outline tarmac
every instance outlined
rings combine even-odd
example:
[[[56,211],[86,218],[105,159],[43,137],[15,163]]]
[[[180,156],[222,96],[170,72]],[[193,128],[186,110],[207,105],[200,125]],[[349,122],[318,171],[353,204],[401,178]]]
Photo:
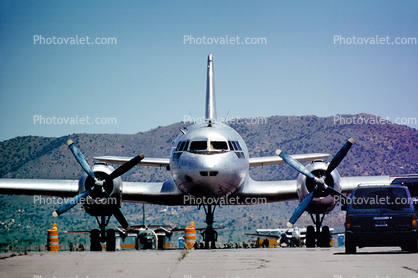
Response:
[[[368,248],[358,249],[358,253],[353,255],[346,255],[341,247],[311,249],[301,248],[232,249],[224,250],[163,250],[100,252],[35,252],[22,255],[0,254],[0,277],[61,278],[135,277],[210,278],[306,277],[357,278],[366,277],[373,278],[418,277],[418,254],[410,254],[402,252],[399,248]]]

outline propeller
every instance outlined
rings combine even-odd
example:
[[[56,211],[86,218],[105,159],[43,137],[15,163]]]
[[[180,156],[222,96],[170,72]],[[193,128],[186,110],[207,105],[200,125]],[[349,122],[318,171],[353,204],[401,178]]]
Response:
[[[347,197],[341,193],[337,191],[332,187],[327,184],[327,180],[329,181],[331,176],[331,172],[337,167],[344,158],[354,142],[354,138],[350,138],[333,158],[329,164],[323,176],[321,177],[317,177],[311,173],[308,169],[299,162],[287,154],[280,150],[276,150],[276,155],[280,156],[283,160],[293,168],[302,174],[309,178],[313,179],[316,185],[314,189],[303,199],[291,217],[287,225],[290,229],[293,226],[306,209],[312,200],[314,196],[317,191],[324,191],[328,194],[334,196],[340,196],[345,199]]]
[[[67,144],[77,161],[81,166],[88,176],[94,180],[94,185],[90,189],[83,192],[77,195],[69,200],[63,205],[53,212],[52,216],[57,217],[70,209],[80,202],[84,198],[90,195],[94,191],[99,191],[103,197],[110,198],[110,196],[104,188],[104,185],[112,182],[116,178],[120,176],[130,170],[144,158],[143,154],[138,155],[115,170],[103,180],[99,180],[95,175],[91,168],[86,159],[79,149],[77,148],[72,140],[68,140]],[[131,229],[127,222],[121,211],[116,203],[112,203],[110,207],[112,213],[120,224],[128,231]]]

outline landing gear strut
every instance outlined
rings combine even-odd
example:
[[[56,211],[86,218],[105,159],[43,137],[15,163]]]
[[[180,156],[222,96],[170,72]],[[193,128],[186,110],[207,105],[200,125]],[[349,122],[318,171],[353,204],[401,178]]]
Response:
[[[321,214],[323,215],[316,213],[314,218],[314,214],[310,214],[312,220],[316,227],[316,231],[313,226],[309,226],[307,227],[306,238],[306,247],[309,248],[313,248],[317,245],[319,247],[330,247],[330,233],[329,228],[330,227],[326,226],[321,227],[324,219],[325,214]]]
[[[204,206],[206,217],[207,228],[202,232],[203,239],[205,243],[205,249],[215,249],[216,247],[215,243],[217,240],[218,234],[213,228],[214,217],[214,213],[216,206],[215,207],[214,205],[212,210],[212,205],[208,205],[206,206],[208,207]]]
[[[116,247],[115,240],[115,231],[112,229],[108,229],[106,232],[106,228],[109,222],[111,216],[105,217],[107,216],[101,216],[101,220],[96,216],[97,223],[99,224],[100,230],[98,229],[94,229],[90,232],[91,244],[90,250],[93,251],[102,251],[102,248],[101,243],[105,243],[106,241],[106,251],[115,251]]]

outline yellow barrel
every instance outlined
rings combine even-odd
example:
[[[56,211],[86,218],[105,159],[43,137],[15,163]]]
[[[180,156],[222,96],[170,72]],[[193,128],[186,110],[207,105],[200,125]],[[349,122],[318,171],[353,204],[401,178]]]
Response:
[[[48,234],[47,241],[48,251],[51,251],[58,252],[59,250],[58,233],[57,226],[54,222],[53,227],[54,228],[48,229]]]
[[[191,226],[189,226],[185,228],[184,245],[187,249],[193,249],[196,241],[196,237],[195,232],[194,222],[191,222]]]

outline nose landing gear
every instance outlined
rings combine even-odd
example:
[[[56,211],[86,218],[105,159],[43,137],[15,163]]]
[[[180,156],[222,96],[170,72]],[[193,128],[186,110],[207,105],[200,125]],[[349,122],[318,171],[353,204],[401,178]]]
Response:
[[[205,249],[215,249],[216,247],[216,243],[218,235],[217,231],[215,231],[213,227],[214,217],[214,213],[216,206],[209,205],[205,206],[204,207],[204,211],[205,209],[207,228],[202,232],[203,239],[205,243]]]

